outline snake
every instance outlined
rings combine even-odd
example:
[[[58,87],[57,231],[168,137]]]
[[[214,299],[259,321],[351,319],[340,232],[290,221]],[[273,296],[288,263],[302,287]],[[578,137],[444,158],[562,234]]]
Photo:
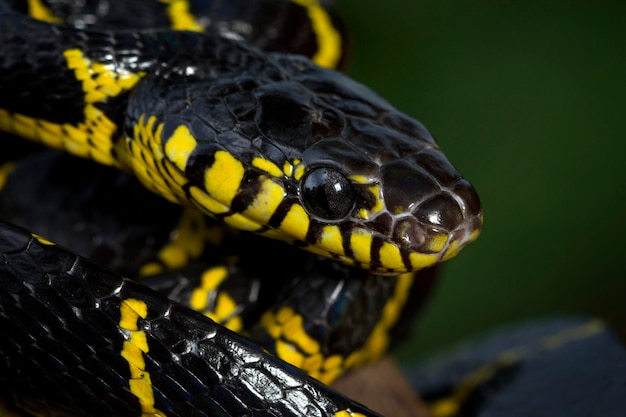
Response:
[[[387,347],[386,338],[421,271],[453,257],[480,233],[484,213],[476,190],[451,164],[424,125],[401,112],[372,91],[336,70],[345,57],[342,27],[329,5],[313,0],[231,2],[167,0],[139,2],[0,1],[0,130],[54,149],[21,165],[7,162],[0,166],[0,185],[19,221],[2,214],[0,229],[0,386],[19,407],[35,415],[261,416],[266,415],[358,417],[378,414],[326,386],[347,369],[378,357]],[[155,257],[136,250],[141,266],[132,272],[121,265],[100,265],[97,254],[103,245],[90,230],[79,231],[83,239],[73,245],[62,213],[40,232],[22,223],[23,218],[44,219],[42,207],[55,207],[86,192],[63,191],[70,182],[89,189],[98,211],[105,206],[119,214],[130,212],[130,200],[139,205],[140,216],[127,216],[128,223],[101,224],[101,231],[152,230],[154,224],[178,223],[176,234],[162,234],[167,242]],[[261,291],[278,293],[278,285],[288,286],[244,336],[235,331],[259,311],[224,297],[242,280],[244,288],[235,300],[252,298]],[[161,276],[197,257],[207,251],[230,263],[177,272],[173,281]],[[194,311],[192,303],[211,294],[219,298],[211,314]],[[204,291],[183,290],[180,282],[197,280]],[[33,203],[32,194],[45,194],[54,205]],[[112,245],[123,253],[132,252],[128,240]],[[369,325],[359,327],[354,320],[370,316]],[[37,185],[39,191],[29,194],[25,188]],[[159,240],[152,234],[142,242]],[[132,279],[133,272],[148,278]]]

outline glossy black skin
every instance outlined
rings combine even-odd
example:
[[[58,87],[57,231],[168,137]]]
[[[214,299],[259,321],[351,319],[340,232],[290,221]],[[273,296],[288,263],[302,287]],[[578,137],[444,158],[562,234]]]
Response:
[[[240,40],[266,51],[302,54],[311,58],[319,49],[318,41],[306,9],[294,2],[279,0],[189,0],[189,12],[194,16],[205,31]],[[83,29],[107,28],[111,30],[135,30],[153,29],[171,30],[172,23],[167,14],[165,2],[152,1],[100,0],[53,0],[45,3],[53,14],[71,26]],[[340,68],[347,55],[348,41],[343,24],[336,11],[333,3],[329,1],[320,1],[329,16],[333,26],[341,34]],[[12,0],[12,9],[28,15],[27,1]]]
[[[162,31],[140,33],[118,32],[93,32],[57,27],[19,17],[3,8],[0,14],[0,90],[8,94],[0,95],[0,107],[59,123],[77,123],[83,118],[82,92],[75,77],[62,63],[61,51],[71,48],[81,49],[93,61],[109,64],[121,71],[148,71],[147,75],[133,91],[97,105],[120,127],[116,140],[125,135],[129,137],[143,114],[155,115],[164,125],[163,136],[168,137],[181,122],[186,122],[195,137],[205,140],[196,149],[184,171],[191,184],[201,186],[202,176],[215,150],[226,149],[240,161],[249,161],[256,156],[262,156],[281,166],[286,159],[301,159],[309,166],[349,167],[350,173],[380,180],[383,186],[391,185],[386,197],[389,202],[421,214],[421,210],[410,207],[405,195],[396,190],[420,185],[420,195],[414,197],[439,212],[453,215],[440,217],[430,228],[454,229],[467,216],[477,224],[481,207],[471,187],[446,161],[423,126],[398,112],[370,91],[338,73],[318,68],[302,57],[266,53],[245,44],[214,36]],[[105,297],[115,305],[117,297],[134,297],[155,300],[156,319],[147,324],[157,346],[169,343],[173,350],[198,342],[194,335],[175,332],[160,334],[171,318],[160,315],[170,303],[137,285],[126,282],[121,295],[110,288]],[[29,274],[49,261],[62,262],[34,242],[30,247],[42,252],[42,257],[31,257],[31,248],[17,247],[15,254],[7,255],[3,265],[9,278]],[[236,403],[227,413],[239,414],[249,401],[257,401],[244,394],[236,400],[219,389],[214,400]],[[43,387],[56,388],[68,375],[62,371],[56,380],[40,387],[55,405],[62,397],[71,402],[79,391],[57,395]],[[429,201],[443,188],[464,192],[467,205],[459,208],[451,199]],[[13,386],[13,379],[25,375],[18,370],[25,358],[10,360],[5,384]],[[285,201],[285,206],[300,198],[297,183],[287,181],[283,187],[293,193]],[[383,219],[369,226],[384,235],[396,236]],[[314,241],[325,221],[315,218],[306,241]],[[34,290],[28,283],[25,289],[6,297],[7,305]],[[355,187],[355,198],[361,203],[373,205],[366,192]],[[241,193],[232,204],[243,207],[252,194]],[[67,271],[63,270],[60,283],[54,280],[43,284],[67,290],[63,280]],[[202,360],[224,357],[218,346]],[[2,229],[13,244],[18,240],[10,226]],[[200,405],[212,409],[211,403],[200,388]],[[421,158],[429,161],[429,169],[414,171]],[[207,370],[202,376],[213,379],[229,369],[220,369],[213,375]],[[280,208],[269,226],[275,226],[284,210]],[[163,383],[158,389],[166,392],[176,385]],[[85,279],[101,273],[90,267]],[[103,300],[99,299],[87,307],[99,309]],[[214,330],[214,323],[207,321],[201,328]],[[168,371],[182,373],[184,381],[186,372],[174,367]],[[172,351],[164,352],[163,361],[170,359]],[[76,310],[60,311],[69,318]],[[88,409],[77,403],[78,414]],[[203,113],[214,115],[209,121],[202,118]],[[191,315],[189,321],[199,321],[201,316]],[[190,106],[181,106],[182,99],[192,102]],[[194,59],[198,56],[206,57],[199,64]],[[24,402],[36,401],[25,394]],[[348,221],[342,228],[349,230],[352,224]],[[231,346],[236,352],[238,341]],[[350,405],[352,412],[360,407]],[[54,68],[49,73],[41,68]],[[275,373],[281,372],[277,362]],[[286,406],[283,400],[276,407]],[[158,406],[169,407],[161,401]]]
[[[144,355],[158,397],[156,406],[169,415],[228,416],[291,415],[295,416],[332,415],[339,410],[348,409],[368,415],[376,415],[307,376],[301,371],[266,354],[261,348],[238,335],[138,284],[105,270],[59,247],[40,243],[24,230],[2,222],[0,229],[0,296],[2,301],[0,338],[3,359],[0,363],[0,386],[20,393],[19,403],[28,409],[49,411],[51,415],[138,415],[140,411],[137,401],[128,390],[128,363],[118,356],[124,338],[118,326],[121,300],[133,298],[144,300],[150,305],[147,318],[140,321],[139,327],[147,334],[150,351]],[[177,383],[170,383],[174,375]]]

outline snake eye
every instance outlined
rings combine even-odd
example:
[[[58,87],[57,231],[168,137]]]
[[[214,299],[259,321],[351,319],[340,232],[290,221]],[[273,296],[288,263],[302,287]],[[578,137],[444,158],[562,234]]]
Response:
[[[331,168],[321,167],[312,170],[306,174],[301,183],[301,194],[305,208],[312,214],[326,220],[339,220],[347,216],[352,210],[355,204],[356,198],[355,192],[347,178],[339,172]]]

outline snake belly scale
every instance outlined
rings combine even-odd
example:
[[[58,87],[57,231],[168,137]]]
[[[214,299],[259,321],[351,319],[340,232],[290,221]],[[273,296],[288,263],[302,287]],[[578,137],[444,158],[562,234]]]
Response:
[[[316,1],[241,2],[245,18],[229,18],[228,24],[210,25],[230,9],[219,2],[146,1],[146,10],[160,9],[132,30],[117,27],[116,13],[105,14],[101,2],[86,2],[84,13],[76,10],[78,2],[0,2],[0,130],[121,170],[136,177],[146,188],[169,201],[206,214],[232,228],[281,241],[348,266],[342,274],[394,282],[390,297],[404,300],[408,291],[401,274],[412,280],[414,272],[450,258],[479,235],[483,211],[473,187],[449,163],[426,128],[345,75],[316,65],[335,66],[341,61],[341,30],[333,27],[337,19]],[[11,331],[2,336],[1,350],[5,360],[0,386],[9,390],[21,406],[37,415],[51,415],[311,415],[358,416],[375,414],[335,392],[242,337],[148,289],[144,284],[123,278],[18,227],[5,223],[0,227],[1,269],[0,316]],[[261,339],[270,335],[271,352],[298,365],[314,376],[331,382],[337,372],[331,364],[338,362],[346,369],[362,360],[355,354],[323,358],[315,341],[308,339],[299,314],[279,304],[261,318]],[[259,5],[273,9],[273,15],[305,18],[311,34],[305,41],[278,42],[275,24],[250,17]],[[143,272],[178,262],[171,245],[156,263],[144,265]],[[387,320],[379,321],[383,334],[397,318],[399,307],[388,307]],[[382,350],[387,345],[365,337],[366,352]],[[96,15],[110,21],[105,29],[90,25]],[[220,286],[219,269],[204,284]],[[288,328],[304,334],[290,341]],[[229,312],[212,317],[227,324]],[[294,30],[285,17],[281,31]],[[309,54],[317,63],[288,51]],[[299,357],[286,343],[294,341]],[[237,304],[222,298],[221,306]]]

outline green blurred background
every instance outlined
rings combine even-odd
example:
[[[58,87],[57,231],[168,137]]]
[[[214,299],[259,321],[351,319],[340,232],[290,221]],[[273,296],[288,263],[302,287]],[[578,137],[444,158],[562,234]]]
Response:
[[[550,1],[340,0],[340,8],[353,36],[352,60],[347,72],[429,127],[450,159],[478,189],[485,208],[485,224],[481,237],[445,266],[439,288],[418,327],[417,337],[399,352],[404,362],[412,362],[427,354],[503,324],[557,314],[586,314],[604,318],[624,337],[626,333],[626,273],[624,269],[626,228],[626,125],[626,2]]]

